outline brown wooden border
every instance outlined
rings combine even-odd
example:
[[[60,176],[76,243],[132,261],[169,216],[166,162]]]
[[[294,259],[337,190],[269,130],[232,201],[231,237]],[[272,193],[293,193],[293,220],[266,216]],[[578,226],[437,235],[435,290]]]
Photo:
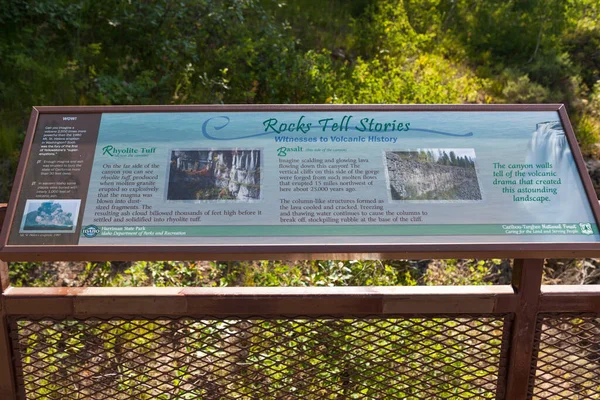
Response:
[[[47,261],[62,260],[66,261],[85,260],[104,261],[117,260],[214,259],[228,260],[267,259],[385,259],[456,258],[460,257],[479,258],[567,258],[600,256],[600,243],[446,243],[376,244],[328,243],[308,245],[212,245],[208,246],[180,245],[145,246],[138,245],[108,246],[24,246],[8,245],[8,232],[14,218],[17,197],[23,182],[25,167],[32,143],[38,117],[42,113],[106,113],[129,112],[198,112],[221,111],[233,112],[276,111],[399,111],[407,112],[436,111],[442,112],[457,111],[465,112],[472,111],[511,111],[515,112],[552,111],[558,112],[597,224],[600,225],[600,209],[571,125],[563,105],[557,104],[527,105],[197,105],[175,106],[121,106],[37,107],[33,109],[7,214],[0,238],[0,257],[7,261]]]

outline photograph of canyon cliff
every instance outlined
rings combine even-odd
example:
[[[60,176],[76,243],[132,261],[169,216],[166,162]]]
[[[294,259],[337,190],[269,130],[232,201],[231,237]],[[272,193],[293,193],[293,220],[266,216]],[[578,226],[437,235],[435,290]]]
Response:
[[[230,200],[247,201],[260,199],[261,193],[261,181],[260,176],[261,150],[250,150],[228,149],[226,150],[172,150],[171,156],[167,196],[167,200]]]
[[[387,169],[388,183],[392,200],[447,200],[451,201],[474,200],[481,200],[482,198],[475,167],[475,153],[473,149],[421,149],[413,151],[390,151],[385,153]]]

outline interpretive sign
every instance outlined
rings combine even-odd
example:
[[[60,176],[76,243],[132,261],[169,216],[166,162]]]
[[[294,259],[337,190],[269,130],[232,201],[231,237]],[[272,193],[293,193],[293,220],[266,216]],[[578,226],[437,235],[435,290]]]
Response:
[[[256,257],[292,250],[296,253],[369,253],[393,254],[429,251],[451,253],[464,248],[511,252],[542,250],[567,255],[574,249],[597,251],[600,238],[597,222],[597,205],[567,117],[561,105],[531,106],[241,106],[37,108],[34,112],[2,239],[2,259],[33,258],[35,251],[48,251],[63,255],[93,247],[98,255],[128,252],[129,258],[182,250],[182,256],[240,253]]]

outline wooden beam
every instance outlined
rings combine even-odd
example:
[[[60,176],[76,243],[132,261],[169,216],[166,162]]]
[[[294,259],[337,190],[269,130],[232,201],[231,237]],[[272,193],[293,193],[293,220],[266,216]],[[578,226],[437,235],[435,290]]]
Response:
[[[240,288],[155,288],[151,287],[129,288],[9,288],[4,297],[8,315],[99,317],[132,315],[149,316],[155,315],[174,316],[190,315],[239,316],[256,315],[260,316],[299,315],[313,316],[324,315],[367,315],[458,314],[466,313],[483,314],[515,312],[517,304],[517,297],[509,286],[458,286],[454,287],[330,287]]]
[[[0,295],[8,288],[10,284],[8,267],[7,263],[0,260]],[[7,208],[7,204],[3,203],[0,203],[0,231],[3,225],[6,214]]]
[[[543,285],[541,288],[541,294],[539,308],[539,312],[600,312],[600,285]]]

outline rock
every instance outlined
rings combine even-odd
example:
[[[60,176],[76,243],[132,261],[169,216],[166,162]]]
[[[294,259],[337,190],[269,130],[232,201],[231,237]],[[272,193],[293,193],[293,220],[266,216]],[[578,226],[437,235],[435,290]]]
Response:
[[[478,183],[475,169],[471,167],[463,167],[444,165],[432,162],[417,161],[405,159],[389,151],[386,155],[388,172],[392,197],[395,200],[481,200],[481,194]]]

